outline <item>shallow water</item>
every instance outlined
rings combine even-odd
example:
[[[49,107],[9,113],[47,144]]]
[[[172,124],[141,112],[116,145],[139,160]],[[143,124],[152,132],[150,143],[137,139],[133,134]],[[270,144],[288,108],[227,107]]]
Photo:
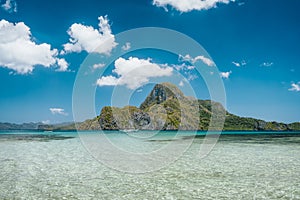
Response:
[[[276,136],[270,134],[261,136],[251,135],[240,135],[222,136],[208,156],[202,159],[198,158],[199,147],[203,141],[203,136],[195,138],[189,149],[175,162],[157,171],[141,174],[131,174],[112,169],[104,165],[93,157],[82,144],[79,136],[75,133],[16,133],[0,133],[0,199],[300,199],[300,135]],[[150,139],[143,136],[141,140],[137,140],[140,144],[129,143],[133,152],[139,149],[144,152],[152,151],[173,140],[179,143],[186,141],[184,137],[174,137],[170,132],[162,136]],[[107,133],[112,141],[126,144],[127,134]],[[88,133],[91,137],[96,133]]]

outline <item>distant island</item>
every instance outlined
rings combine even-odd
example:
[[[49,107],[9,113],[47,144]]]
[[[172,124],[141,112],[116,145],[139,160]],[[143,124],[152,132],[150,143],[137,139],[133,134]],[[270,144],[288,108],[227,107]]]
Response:
[[[288,124],[276,122],[267,122],[263,120],[253,118],[241,117],[237,116],[226,111],[220,103],[207,100],[199,100],[185,96],[181,90],[171,83],[163,83],[159,84],[156,84],[139,108],[134,106],[126,106],[121,108],[106,106],[102,108],[99,116],[79,123],[66,123],[53,125],[38,123],[30,123],[18,125],[19,124],[0,123],[0,130],[27,130],[50,131],[86,130],[173,130],[208,130],[212,114],[212,105],[215,109],[213,113],[217,116],[223,117],[225,112],[224,131],[295,131],[300,130],[300,122]],[[181,123],[181,117],[182,113],[184,116],[185,123]],[[195,116],[199,116],[199,119],[194,120]],[[197,109],[190,109],[197,105]]]

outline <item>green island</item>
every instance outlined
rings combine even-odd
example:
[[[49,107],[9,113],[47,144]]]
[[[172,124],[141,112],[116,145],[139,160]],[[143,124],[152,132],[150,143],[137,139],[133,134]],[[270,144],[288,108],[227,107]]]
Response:
[[[199,100],[185,96],[179,88],[170,83],[163,83],[159,84],[156,84],[144,101],[139,107],[131,106],[126,106],[122,108],[107,106],[103,107],[100,113],[100,115],[92,119],[85,120],[84,122],[52,125],[48,124],[26,124],[30,125],[30,129],[35,129],[45,131],[56,131],[81,130],[168,130],[200,130],[204,131],[209,129],[212,114],[221,120],[220,121],[224,120],[224,124],[223,131],[295,131],[300,130],[300,122],[297,122],[288,124],[276,122],[268,122],[259,119],[244,117],[240,117],[226,111],[220,103],[207,100]],[[15,125],[10,128],[9,124],[0,123],[0,129],[22,129],[21,125]],[[181,121],[181,115],[185,121],[183,124]],[[213,123],[210,128],[214,129]],[[217,128],[221,126],[216,126]]]

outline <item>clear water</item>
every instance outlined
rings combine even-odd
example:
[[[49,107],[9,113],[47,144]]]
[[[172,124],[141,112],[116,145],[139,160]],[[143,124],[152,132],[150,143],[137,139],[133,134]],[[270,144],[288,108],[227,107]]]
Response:
[[[39,133],[1,132],[0,137],[0,199],[300,199],[300,135],[295,134],[277,137],[272,134],[261,136],[247,134],[242,136],[236,134],[246,134],[239,132],[229,136],[222,136],[213,150],[207,157],[200,159],[196,156],[204,137],[197,137],[187,151],[175,162],[157,171],[141,174],[131,174],[112,169],[104,165],[93,157],[82,144],[81,140],[76,133]],[[135,146],[146,152],[158,148],[172,140],[176,140],[179,144],[185,141],[183,137],[175,138],[171,131],[154,139],[147,139],[147,137],[137,141],[143,144],[131,144],[135,152]],[[109,131],[108,137],[123,144],[127,142],[127,135]],[[96,133],[88,132],[87,137],[93,137]]]

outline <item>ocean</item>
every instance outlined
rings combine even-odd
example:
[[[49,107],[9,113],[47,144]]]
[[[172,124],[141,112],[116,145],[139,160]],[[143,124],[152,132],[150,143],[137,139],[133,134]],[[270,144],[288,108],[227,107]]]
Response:
[[[218,139],[214,134],[212,137],[216,143],[207,143],[213,148],[201,155],[201,147],[206,141],[205,132],[158,132],[145,131],[133,132],[108,131],[103,133],[91,132],[0,132],[0,199],[131,199],[289,199],[300,199],[300,133],[244,132],[226,132]]]

